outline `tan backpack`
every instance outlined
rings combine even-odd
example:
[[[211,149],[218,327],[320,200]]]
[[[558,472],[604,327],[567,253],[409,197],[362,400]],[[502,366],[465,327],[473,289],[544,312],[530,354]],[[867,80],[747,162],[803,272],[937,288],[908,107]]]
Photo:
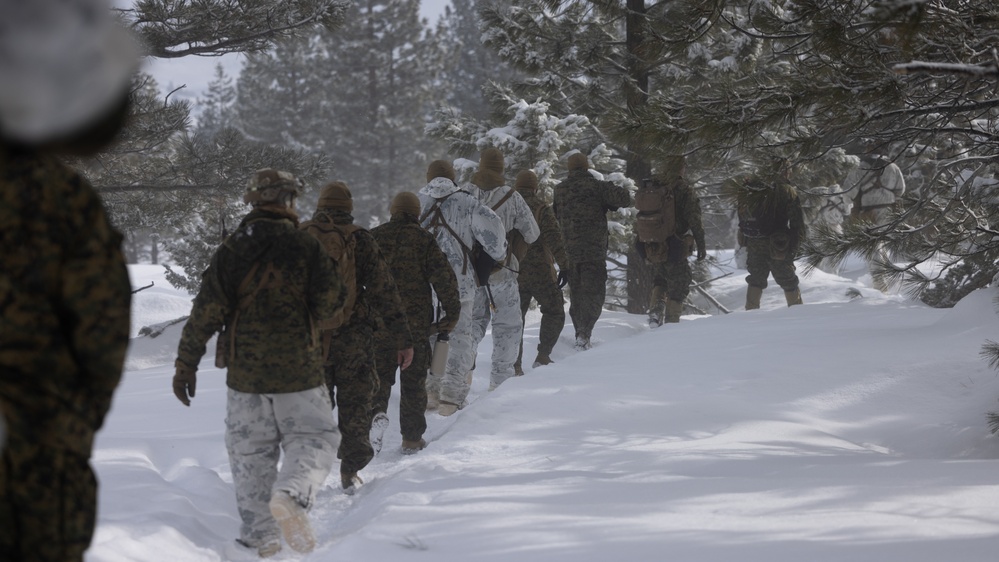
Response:
[[[672,187],[652,179],[646,179],[640,189],[636,192],[635,203],[637,213],[635,230],[639,240],[644,243],[664,244],[675,234],[676,222],[675,199]]]
[[[356,238],[354,234],[361,227],[351,224],[338,224],[310,220],[300,224],[300,229],[307,232],[320,241],[328,256],[336,262],[338,275],[347,292],[343,308],[329,318],[323,318],[318,321],[317,326],[323,332],[333,331],[348,323],[354,310],[358,294],[356,278]]]

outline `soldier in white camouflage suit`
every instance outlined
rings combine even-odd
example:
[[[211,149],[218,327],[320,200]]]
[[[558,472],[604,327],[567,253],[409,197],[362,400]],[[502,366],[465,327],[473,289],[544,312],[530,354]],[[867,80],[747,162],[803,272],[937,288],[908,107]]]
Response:
[[[473,364],[476,344],[472,338],[473,308],[477,285],[471,253],[476,243],[481,244],[483,251],[497,261],[505,258],[507,247],[503,223],[499,216],[483,204],[467,190],[457,187],[453,166],[448,161],[436,160],[428,167],[427,177],[428,183],[418,194],[422,206],[421,224],[434,234],[441,249],[445,254],[457,278],[461,305],[459,319],[450,336],[450,349],[444,375],[441,379],[429,373],[427,380],[428,409],[437,409],[439,405],[444,407],[440,413],[450,415],[463,404],[470,388],[469,375]]]
[[[344,305],[344,291],[333,262],[316,239],[297,228],[298,218],[294,206],[300,182],[290,173],[267,169],[258,171],[250,182],[244,199],[255,207],[213,255],[180,340],[172,389],[179,400],[187,406],[195,394],[197,369],[211,335],[220,332],[216,366],[227,367],[226,442],[241,522],[239,543],[266,558],[281,550],[281,534],[294,551],[310,552],[316,542],[306,512],[330,472],[340,440],[328,390],[324,380],[322,350],[314,320],[333,316]],[[279,471],[278,462],[282,451],[284,458]]]
[[[477,348],[491,322],[493,346],[491,361],[490,391],[515,374],[514,365],[519,354],[523,330],[519,289],[517,278],[520,264],[509,247],[508,253],[499,269],[490,275],[488,285],[477,289],[473,314],[473,348]],[[506,233],[516,230],[529,245],[540,237],[540,230],[531,209],[520,194],[511,186],[505,185],[503,154],[495,148],[487,148],[481,152],[478,171],[472,176],[470,189],[474,189],[480,201],[494,211],[502,219]]]

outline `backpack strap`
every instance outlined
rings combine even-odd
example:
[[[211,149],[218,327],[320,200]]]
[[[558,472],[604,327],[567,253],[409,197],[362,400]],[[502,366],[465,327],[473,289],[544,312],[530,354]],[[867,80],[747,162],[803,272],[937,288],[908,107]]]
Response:
[[[467,246],[460,237],[447,222],[444,218],[441,208],[441,203],[451,196],[460,191],[460,190],[451,193],[443,197],[434,199],[434,204],[421,216],[420,221],[421,225],[429,216],[430,218],[427,228],[435,228],[444,227],[457,242],[462,250],[463,257],[462,274],[467,274],[468,264],[473,250]]]
[[[498,210],[507,200],[511,198],[515,191],[515,189],[511,188],[496,204],[494,204],[491,208],[494,212]]]

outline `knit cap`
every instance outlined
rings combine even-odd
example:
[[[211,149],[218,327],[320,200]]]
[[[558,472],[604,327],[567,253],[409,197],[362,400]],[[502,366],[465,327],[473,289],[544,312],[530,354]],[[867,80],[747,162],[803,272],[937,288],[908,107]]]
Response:
[[[390,206],[390,216],[400,212],[408,214],[418,218],[421,211],[421,205],[418,197],[414,194],[410,192],[399,192],[393,199]]]
[[[353,209],[352,196],[350,191],[346,184],[341,181],[334,181],[325,185],[320,192],[320,196],[317,207],[320,208],[326,208],[335,210],[350,211]]]
[[[445,160],[435,160],[428,165],[427,176],[427,183],[438,177],[443,177],[449,179],[454,183],[456,176],[455,171],[451,163]]]

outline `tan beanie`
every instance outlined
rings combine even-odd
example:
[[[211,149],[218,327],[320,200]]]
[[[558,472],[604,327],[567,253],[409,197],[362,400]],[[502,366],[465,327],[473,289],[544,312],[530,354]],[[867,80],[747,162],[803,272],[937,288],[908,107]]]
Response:
[[[504,171],[504,158],[502,152],[495,148],[490,147],[485,149],[481,152],[478,168],[481,171],[490,171],[502,175]]]
[[[351,193],[346,184],[341,181],[334,181],[325,185],[321,191],[317,207],[337,210],[352,211],[353,207]]]
[[[535,173],[531,170],[524,170],[519,172],[516,178],[515,185],[515,189],[527,189],[532,191],[536,191],[538,187],[538,179]]]
[[[578,169],[583,170],[589,169],[587,157],[583,153],[576,152],[569,156],[567,164],[568,170],[570,171]]]
[[[449,179],[454,183],[456,176],[455,171],[451,163],[445,160],[436,160],[431,162],[427,171],[427,183],[438,177],[443,177]]]
[[[414,194],[410,192],[399,192],[393,199],[390,206],[390,215],[394,215],[399,212],[405,213],[419,218],[421,211],[421,205],[418,197]]]

